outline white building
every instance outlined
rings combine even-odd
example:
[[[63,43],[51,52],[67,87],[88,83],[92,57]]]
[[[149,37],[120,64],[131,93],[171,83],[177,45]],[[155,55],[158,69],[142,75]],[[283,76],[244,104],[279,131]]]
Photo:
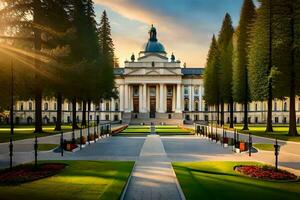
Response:
[[[149,32],[150,37],[143,50],[141,51],[136,59],[134,55],[131,56],[131,61],[126,61],[124,68],[117,68],[114,70],[117,89],[119,93],[119,98],[103,102],[99,105],[92,105],[91,110],[90,119],[94,120],[98,119],[103,120],[119,121],[136,123],[145,122],[149,122],[157,120],[168,123],[169,122],[198,121],[216,120],[215,110],[205,104],[203,97],[204,92],[203,81],[204,68],[192,68],[182,67],[180,61],[176,60],[173,54],[169,58],[163,45],[158,42],[156,29],[153,26]],[[267,102],[254,102],[249,105],[249,123],[265,123],[267,118]],[[34,115],[33,111],[34,105],[33,101],[18,102],[16,106],[16,120],[20,122],[31,123],[34,119]],[[286,100],[274,100],[273,105],[273,123],[288,123],[288,108],[289,102],[287,98]],[[55,122],[56,118],[56,101],[44,99],[43,104],[43,117],[45,123]],[[243,106],[239,104],[234,104],[234,121],[237,123],[243,123]],[[71,122],[71,103],[65,102],[63,105],[63,122]],[[300,99],[296,99],[297,120],[300,124]],[[80,121],[82,117],[82,104],[78,104],[77,120]],[[225,107],[225,123],[229,123],[229,109],[227,105]]]

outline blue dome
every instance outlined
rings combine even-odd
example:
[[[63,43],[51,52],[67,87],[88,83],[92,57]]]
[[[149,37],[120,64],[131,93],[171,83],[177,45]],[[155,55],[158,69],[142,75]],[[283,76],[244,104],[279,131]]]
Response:
[[[149,35],[150,37],[147,44],[145,46],[145,52],[150,52],[161,53],[165,53],[165,49],[163,45],[159,42],[158,43],[157,37],[157,33],[156,29],[152,24],[151,30],[150,28]]]
[[[145,47],[145,52],[152,52],[163,53],[165,52],[165,48],[164,47],[160,42],[154,41],[148,41],[148,42]]]

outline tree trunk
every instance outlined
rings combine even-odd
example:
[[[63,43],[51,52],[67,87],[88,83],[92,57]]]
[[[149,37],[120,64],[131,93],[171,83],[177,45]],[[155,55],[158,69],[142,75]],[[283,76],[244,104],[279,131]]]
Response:
[[[268,103],[267,118],[267,123],[266,132],[273,132],[272,121],[272,98],[273,100],[272,95],[272,84],[273,83],[269,83],[269,88]],[[271,80],[269,81],[271,82]]]
[[[294,84],[290,86],[290,98],[289,96],[290,100],[289,113],[289,135],[292,136],[296,136],[298,135],[296,122],[296,118],[295,101],[295,86]],[[292,82],[294,82],[293,80]]]
[[[231,100],[230,105],[230,128],[234,128],[234,119],[233,121],[234,115],[234,110],[233,109],[234,105],[233,100]]]
[[[224,124],[224,103],[221,103],[221,120],[220,125],[223,126]]]
[[[246,100],[244,103],[244,123],[243,130],[249,130],[248,123],[248,104]]]
[[[83,105],[82,116],[82,120],[81,125],[84,127],[86,127],[86,101],[83,101]]]
[[[295,99],[296,94],[295,93],[296,89],[295,78],[296,80],[294,67],[295,63],[295,24],[294,17],[293,17],[291,21],[291,29],[292,40],[291,63],[291,68],[292,66],[291,75],[290,91],[290,95],[289,118],[289,135],[292,136],[296,136],[298,135],[296,121]],[[291,12],[293,15],[294,16],[294,8],[292,4],[291,6]]]
[[[62,129],[61,130],[62,118],[62,95],[59,91],[57,94],[57,115],[56,124],[55,131],[61,131]]]
[[[42,127],[42,92],[38,89],[37,91],[36,89],[35,100],[35,129],[34,133],[41,133],[43,132]]]
[[[273,98],[272,87],[272,79],[270,76],[268,86],[268,104],[267,119],[267,123],[266,132],[273,132],[272,121],[272,102]],[[269,59],[268,74],[270,75],[273,66],[272,59],[272,44],[273,40],[272,29],[272,19],[273,15],[272,10],[272,0],[269,0],[270,11],[269,22]]]
[[[216,107],[217,120],[217,124],[221,123],[220,122],[220,114],[219,116],[220,113],[219,104],[217,104]]]
[[[77,129],[79,128],[77,124],[76,113],[77,115],[76,108],[76,98],[75,96],[72,100],[72,127],[73,129]]]
[[[43,132],[42,127],[42,89],[41,85],[42,83],[40,79],[40,76],[37,71],[35,74],[35,129],[34,133],[39,133]],[[34,29],[34,50],[38,52],[41,51],[41,31],[38,29]],[[40,16],[40,12],[41,4],[39,0],[33,2],[34,3],[33,20],[35,24],[39,24]],[[36,59],[34,59],[34,62],[35,68],[38,72],[40,69],[40,62]]]
[[[90,127],[90,116],[91,106],[91,102],[92,101],[88,100],[88,127]]]

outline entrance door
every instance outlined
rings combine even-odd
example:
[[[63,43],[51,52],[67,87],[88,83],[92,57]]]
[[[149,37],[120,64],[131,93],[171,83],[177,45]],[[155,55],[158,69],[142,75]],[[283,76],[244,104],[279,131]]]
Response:
[[[133,100],[133,112],[135,113],[139,113],[139,98],[138,97],[134,97]]]
[[[171,113],[172,111],[172,98],[167,98],[167,113]]]
[[[155,118],[156,108],[156,97],[150,97],[150,118]]]

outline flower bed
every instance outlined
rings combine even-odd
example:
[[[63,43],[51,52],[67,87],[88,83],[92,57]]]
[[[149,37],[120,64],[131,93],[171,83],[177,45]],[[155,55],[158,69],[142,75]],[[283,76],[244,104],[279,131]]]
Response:
[[[291,173],[284,170],[279,170],[281,169],[276,170],[274,167],[270,166],[237,166],[236,165],[235,170],[247,176],[249,176],[255,178],[266,180],[279,180],[290,181],[297,180],[297,176]]]
[[[15,185],[33,181],[51,176],[52,176],[58,173],[63,170],[66,166],[65,164],[55,163],[48,163],[43,164],[39,164],[36,168],[34,165],[21,165],[13,168],[12,170],[8,169],[4,170],[0,172],[0,185]]]

